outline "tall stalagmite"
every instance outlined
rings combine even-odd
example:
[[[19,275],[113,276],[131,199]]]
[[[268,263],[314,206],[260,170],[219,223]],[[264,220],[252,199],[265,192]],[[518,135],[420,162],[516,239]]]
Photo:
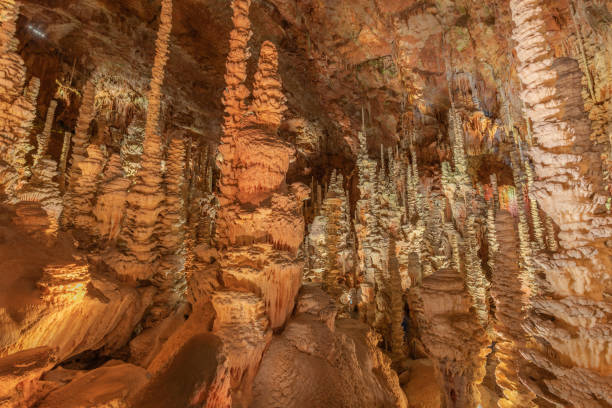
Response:
[[[609,244],[612,233],[612,218],[603,208],[606,198],[600,194],[602,186],[601,170],[597,152],[592,150],[589,139],[591,131],[581,95],[581,71],[577,61],[569,58],[556,58],[550,45],[544,15],[548,8],[543,0],[511,0],[510,4],[514,25],[513,37],[519,62],[518,74],[524,86],[521,96],[526,106],[526,113],[533,125],[534,146],[529,153],[533,161],[537,179],[534,183],[534,194],[542,208],[561,229],[559,236],[559,250],[541,262],[546,279],[540,286],[540,293],[533,296],[533,310],[526,323],[526,329],[535,338],[537,347],[527,350],[525,354],[533,365],[522,378],[537,395],[563,406],[600,407],[612,404],[612,394],[609,387],[611,370],[610,347],[612,324],[607,317],[612,306],[609,295],[610,272],[612,268]]]
[[[68,186],[64,198],[64,211],[62,217],[64,227],[72,225],[77,211],[77,205],[76,201],[79,199],[76,190],[78,184],[78,180],[81,175],[81,169],[80,164],[86,157],[86,150],[89,143],[89,135],[88,131],[95,114],[94,104],[95,96],[95,87],[93,83],[89,81],[84,85],[83,94],[74,136],[72,138],[73,143],[71,157],[70,161],[71,165],[68,174]],[[89,186],[84,187],[89,189]]]
[[[156,263],[159,258],[158,240],[155,231],[159,216],[163,208],[164,194],[162,187],[162,142],[160,124],[162,90],[169,53],[169,44],[172,27],[172,0],[163,0],[160,16],[160,21],[156,43],[156,53],[152,70],[152,77],[150,82],[141,165],[127,197],[127,210],[123,228],[120,234],[119,243],[122,252],[114,255],[109,262],[119,276],[129,280],[148,279],[156,274]]]
[[[161,260],[158,274],[153,278],[161,290],[156,299],[156,313],[160,314],[159,318],[163,317],[181,301],[185,299],[186,286],[184,268],[184,249],[183,245],[184,239],[185,209],[183,198],[185,179],[185,142],[182,137],[174,137],[170,142],[167,155],[166,173],[164,179],[166,190],[166,198],[164,208],[161,214],[160,231]]]
[[[247,109],[244,105],[244,98],[249,94],[243,83],[246,77],[247,44],[250,34],[248,15],[250,0],[234,0],[231,5],[234,12],[234,29],[230,35],[230,50],[226,66],[226,88],[223,99],[226,115],[218,165],[221,171],[219,186],[220,207],[217,218],[217,244],[222,249],[220,263],[225,288],[213,294],[213,305],[217,313],[213,331],[222,339],[228,367],[231,373],[231,403],[238,406],[248,405],[251,384],[263,352],[270,338],[270,328],[282,327],[291,312],[301,281],[302,263],[297,257],[304,233],[304,221],[302,215],[302,201],[308,197],[308,188],[297,182],[288,187],[285,182],[285,176],[294,151],[288,144],[279,139],[277,133],[286,107],[278,71],[278,54],[275,46],[267,41],[262,44],[254,84],[252,105]],[[230,404],[227,400],[219,405],[226,406]]]

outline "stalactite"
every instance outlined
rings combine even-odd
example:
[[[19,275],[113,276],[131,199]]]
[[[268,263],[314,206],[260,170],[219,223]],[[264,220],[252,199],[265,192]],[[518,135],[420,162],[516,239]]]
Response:
[[[162,0],[162,5],[156,43],[156,52],[152,70],[148,99],[141,166],[137,173],[133,184],[127,196],[127,208],[126,215],[119,239],[120,252],[108,258],[108,262],[118,275],[126,279],[148,279],[154,276],[157,271],[156,264],[159,258],[158,239],[155,233],[159,215],[163,207],[164,195],[162,187],[162,143],[160,127],[162,88],[164,81],[169,52],[169,43],[172,26],[172,0]]]

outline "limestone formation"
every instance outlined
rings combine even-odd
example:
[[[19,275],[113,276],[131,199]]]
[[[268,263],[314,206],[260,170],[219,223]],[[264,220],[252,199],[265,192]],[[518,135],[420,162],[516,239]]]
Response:
[[[79,115],[74,135],[72,138],[72,144],[70,164],[70,169],[68,173],[68,186],[64,198],[64,203],[65,207],[62,217],[62,223],[66,226],[73,225],[76,214],[78,210],[75,201],[79,199],[76,192],[79,178],[81,175],[81,162],[86,159],[87,148],[89,144],[89,126],[95,115],[94,104],[95,89],[93,83],[87,82],[84,88],[81,103],[79,110]],[[91,189],[91,186],[83,186],[87,189]],[[94,174],[97,178],[99,169]],[[87,214],[87,207],[83,209]]]
[[[172,26],[172,0],[163,0],[157,37],[155,59],[153,64],[145,126],[141,166],[137,173],[133,184],[127,196],[127,206],[124,224],[118,241],[122,251],[115,255],[108,261],[116,273],[126,279],[134,280],[141,279],[148,279],[154,276],[157,270],[155,263],[159,259],[158,241],[155,231],[159,215],[163,207],[164,193],[162,189],[162,141],[160,127],[161,101],[162,89],[169,52],[169,43]]]
[[[249,390],[262,354],[270,339],[270,328],[280,328],[291,313],[301,279],[302,263],[296,258],[303,236],[302,201],[308,198],[308,188],[299,182],[286,187],[285,177],[293,150],[276,135],[285,106],[277,71],[278,55],[275,46],[269,42],[262,44],[253,91],[254,101],[247,111],[242,105],[241,98],[245,97],[244,76],[246,69],[246,42],[249,36],[248,1],[236,0],[232,3],[235,27],[231,35],[226,78],[227,87],[224,98],[226,120],[218,164],[221,171],[219,200],[220,206],[217,216],[217,243],[222,249],[220,263],[222,277],[225,287],[213,294],[213,304],[217,313],[214,330],[224,342],[223,347],[232,376],[232,404],[247,405],[250,398]]]
[[[163,318],[168,313],[167,309],[172,310],[177,304],[185,299],[186,284],[184,266],[184,249],[183,244],[184,240],[185,208],[183,197],[183,193],[185,178],[185,151],[184,140],[180,137],[176,137],[171,140],[168,149],[166,171],[164,182],[166,190],[165,207],[161,214],[160,221],[160,233],[161,259],[158,274],[154,278],[161,291],[156,301]]]
[[[609,349],[610,324],[605,317],[611,304],[604,294],[610,271],[610,250],[606,243],[612,234],[612,218],[601,209],[607,199],[600,192],[602,172],[596,154],[590,147],[590,123],[585,113],[581,93],[581,72],[577,61],[569,58],[558,58],[551,52],[544,19],[545,5],[540,0],[512,0],[510,4],[515,27],[513,31],[515,47],[520,64],[518,74],[524,86],[521,96],[526,105],[526,113],[532,121],[535,145],[529,150],[538,179],[534,184],[536,197],[542,208],[561,229],[558,251],[542,263],[546,286],[542,288],[542,294],[533,298],[533,310],[524,326],[539,345],[525,354],[533,365],[527,384],[538,396],[557,404],[590,407],[604,406],[611,403],[608,372],[610,367],[604,352],[597,351]],[[588,169],[579,163],[592,162]],[[587,321],[580,316],[591,316]],[[552,318],[543,320],[544,315]]]
[[[15,36],[18,13],[18,2],[7,0],[0,4],[1,21],[0,32],[0,88],[2,95],[0,102],[0,186],[9,200],[14,199],[14,193],[23,186],[30,174],[26,159],[28,152],[33,149],[29,142],[29,133],[36,114],[36,101],[40,84],[38,78],[32,78],[26,86],[26,71],[22,57],[17,53],[18,41]]]
[[[530,288],[520,280],[518,232],[515,225],[515,220],[507,211],[499,211],[495,221],[498,242],[503,251],[496,252],[494,258],[496,267],[491,281],[491,295],[495,301],[496,308],[495,319],[493,324],[496,335],[495,357],[499,360],[495,370],[498,385],[503,389],[504,397],[498,404],[501,408],[510,407],[532,407],[536,406],[534,402],[535,396],[521,381],[519,373],[524,360],[519,351],[526,346],[529,339],[522,327],[522,323],[526,316],[526,310],[529,303]]]
[[[440,269],[430,276],[423,279],[422,287],[411,289],[411,310],[415,311],[416,318],[419,322],[419,333],[428,354],[434,362],[438,375],[441,379],[442,394],[444,406],[477,406],[480,398],[476,385],[481,382],[485,374],[485,358],[489,351],[486,347],[487,339],[484,330],[477,321],[471,309],[472,301],[464,287],[464,280],[456,269]]]
[[[120,156],[117,154],[112,154],[107,163],[103,175],[103,179],[100,183],[100,187],[97,193],[95,205],[93,209],[93,215],[95,219],[97,233],[102,240],[115,241],[118,236],[125,209],[127,192],[131,182],[125,177],[121,165]]]

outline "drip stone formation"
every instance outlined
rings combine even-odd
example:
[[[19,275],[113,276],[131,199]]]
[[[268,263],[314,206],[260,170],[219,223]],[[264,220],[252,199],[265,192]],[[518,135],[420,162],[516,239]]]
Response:
[[[572,0],[419,1],[413,0],[231,0],[85,1],[0,0],[0,408],[609,408],[612,401],[612,0]]]

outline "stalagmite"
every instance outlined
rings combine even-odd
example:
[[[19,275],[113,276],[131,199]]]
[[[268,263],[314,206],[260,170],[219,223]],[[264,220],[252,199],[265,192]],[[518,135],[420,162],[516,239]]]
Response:
[[[601,174],[597,153],[590,149],[590,124],[584,111],[580,83],[582,73],[577,62],[569,58],[555,58],[549,46],[543,14],[546,7],[542,0],[511,0],[510,5],[514,24],[513,37],[519,62],[518,74],[525,88],[521,96],[526,105],[526,113],[533,123],[534,146],[529,151],[538,179],[534,184],[534,193],[542,208],[561,229],[559,236],[559,251],[542,263],[546,286],[540,295],[533,298],[533,310],[525,324],[527,330],[536,340],[537,347],[524,352],[533,366],[522,378],[537,395],[556,404],[586,407],[599,407],[612,404],[609,382],[610,361],[609,356],[611,327],[606,315],[612,304],[605,294],[611,270],[610,250],[606,243],[612,235],[612,217],[601,209],[607,199],[600,194]],[[587,167],[580,163],[591,163]]]
[[[275,46],[267,41],[262,44],[254,84],[252,105],[246,109],[244,99],[248,94],[244,82],[246,74],[247,42],[250,36],[248,14],[250,0],[233,0],[232,5],[234,12],[234,29],[230,35],[230,50],[226,66],[226,88],[223,100],[226,112],[224,130],[218,163],[220,168],[219,195],[220,208],[217,217],[217,243],[222,248],[220,265],[225,287],[213,294],[213,305],[217,314],[213,330],[223,341],[223,351],[232,374],[231,405],[248,406],[252,381],[263,352],[270,339],[270,328],[277,328],[283,325],[291,312],[300,283],[303,264],[296,257],[303,235],[302,201],[309,197],[308,187],[298,182],[286,188],[285,177],[293,151],[290,146],[278,138],[277,133],[286,106],[278,73],[278,54]],[[225,402],[214,406],[229,406],[229,402]]]
[[[159,259],[158,240],[155,234],[159,215],[162,210],[164,197],[161,174],[162,146],[160,123],[162,90],[169,53],[169,44],[172,25],[172,0],[163,0],[156,42],[156,51],[151,77],[146,118],[141,166],[136,174],[134,182],[127,196],[127,206],[126,215],[119,239],[121,252],[113,255],[108,261],[118,275],[128,280],[148,279],[155,275],[157,271],[156,263]]]
[[[109,159],[103,174],[103,179],[96,197],[96,203],[93,209],[93,214],[97,224],[97,232],[102,239],[110,241],[114,241],[118,236],[122,219],[124,214],[127,193],[131,182],[124,175],[121,165],[120,156],[117,154],[112,154]]]
[[[101,407],[311,408],[427,408],[610,408],[612,401],[612,0],[409,1],[405,0],[296,1],[282,0],[114,1],[0,0],[0,406],[15,408]]]
[[[71,152],[70,169],[68,172],[68,183],[67,190],[64,197],[64,211],[62,217],[62,225],[67,226],[72,225],[77,211],[75,200],[78,200],[76,191],[78,180],[81,175],[81,169],[80,164],[86,157],[86,150],[89,143],[89,135],[88,131],[90,124],[94,117],[95,113],[94,106],[95,88],[92,82],[87,82],[84,88],[76,127],[74,135],[72,139],[73,144]],[[89,186],[84,187],[89,189]]]
[[[64,136],[62,148],[60,157],[59,166],[59,175],[60,189],[63,193],[65,191],[66,177],[66,172],[68,157],[68,153],[69,153],[72,134],[69,132],[64,132]]]
[[[514,218],[507,211],[500,211],[496,217],[495,224],[499,245],[505,250],[494,253],[494,259],[496,268],[492,276],[491,293],[496,305],[495,318],[493,324],[496,335],[495,355],[499,361],[496,368],[495,373],[499,386],[503,389],[504,397],[498,404],[500,408],[523,407],[536,407],[533,402],[535,395],[520,381],[519,374],[521,366],[525,363],[520,353],[521,348],[526,347],[528,337],[521,325],[525,317],[530,294],[530,288],[521,282],[519,266],[519,246],[517,241],[518,231],[516,230]]]
[[[17,53],[18,41],[15,37],[18,12],[18,7],[16,2],[12,0],[5,0],[0,5],[0,95],[0,186],[9,200],[14,200],[15,191],[19,190],[27,180],[30,175],[26,160],[27,153],[34,148],[29,144],[29,135],[32,123],[36,115],[36,100],[40,83],[37,78],[32,78],[26,86],[26,71],[22,57]]]
[[[37,150],[36,154],[34,158],[34,167],[40,159],[45,156],[48,148],[49,140],[51,133],[56,107],[57,109],[57,101],[52,100],[48,108],[45,123],[43,130],[37,137]]]
[[[526,178],[526,185],[528,193],[530,210],[531,222],[538,249],[542,251],[545,247],[544,236],[544,231],[541,220],[537,200],[533,191],[534,179],[533,170],[529,162],[525,161],[523,165]]]
[[[476,387],[485,376],[485,359],[489,351],[486,347],[487,340],[483,327],[478,323],[475,315],[471,312],[472,302],[464,286],[464,281],[459,272],[454,269],[441,269],[424,279],[421,287],[411,289],[411,301],[410,306],[414,313],[419,326],[420,337],[428,353],[434,361],[441,383],[444,406],[451,407],[477,407],[479,402],[479,396]]]
[[[80,160],[77,164],[80,170],[77,177],[72,179],[71,190],[72,195],[71,204],[71,224],[75,227],[87,231],[91,233],[95,232],[96,224],[93,212],[95,194],[101,179],[100,177],[105,166],[107,158],[105,152],[98,145],[90,144],[87,148],[86,153],[86,157]]]
[[[185,180],[185,145],[182,137],[176,137],[171,140],[168,150],[166,172],[164,179],[164,183],[166,187],[166,194],[165,207],[161,214],[160,229],[161,260],[158,275],[153,278],[160,289],[156,302],[159,314],[158,318],[166,317],[168,311],[174,309],[180,301],[184,301],[186,286],[184,267],[184,250],[183,243],[184,239],[185,209],[183,198],[183,192]]]

